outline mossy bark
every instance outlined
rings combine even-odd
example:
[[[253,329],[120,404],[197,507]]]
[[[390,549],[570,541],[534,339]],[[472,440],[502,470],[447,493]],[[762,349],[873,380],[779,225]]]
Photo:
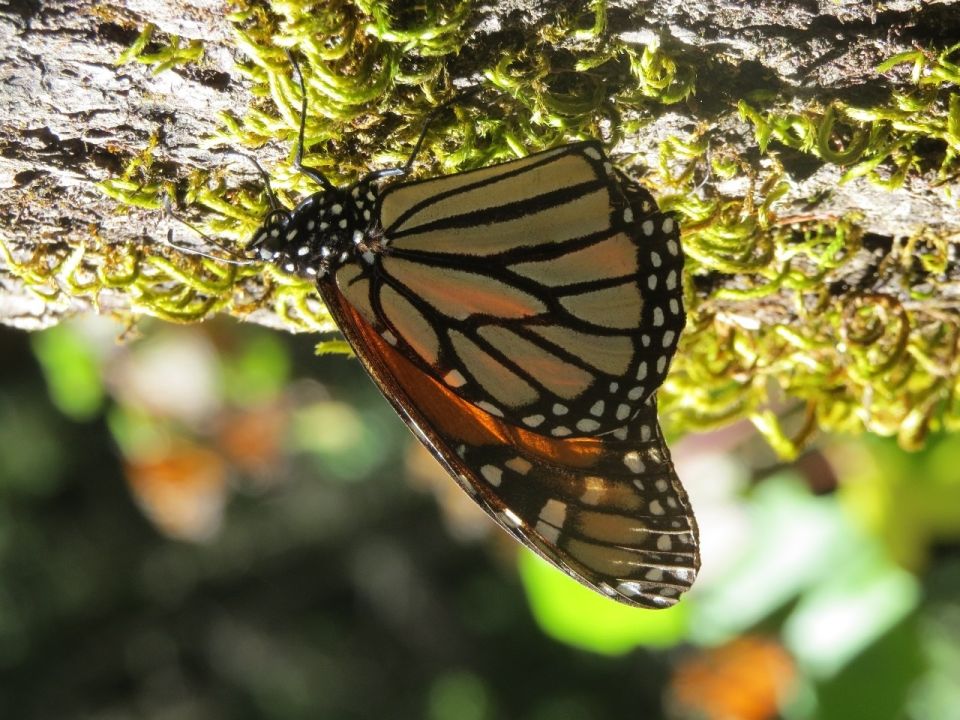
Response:
[[[190,0],[144,3],[131,0],[118,6],[83,0],[19,1],[0,11],[0,42],[5,49],[0,100],[0,233],[19,259],[50,243],[70,246],[95,239],[114,245],[159,242],[167,226],[157,212],[121,207],[94,188],[94,183],[120,174],[126,161],[156,139],[156,159],[177,176],[221,162],[201,142],[216,131],[218,110],[241,111],[248,103],[249,84],[232,73],[235,54],[222,2]],[[697,67],[696,96],[654,115],[640,137],[627,138],[618,149],[634,152],[640,166],[655,167],[657,142],[700,125],[712,127],[711,151],[737,155],[747,167],[761,163],[752,127],[737,114],[737,100],[759,93],[785,93],[825,107],[835,100],[860,103],[889,94],[892,80],[876,73],[876,65],[893,54],[919,47],[943,47],[960,37],[960,2],[813,0],[808,2],[747,0],[697,3],[659,0],[613,3],[607,8],[605,34],[635,43],[659,42]],[[857,212],[869,244],[861,261],[848,265],[849,277],[832,277],[834,289],[861,288],[879,257],[923,226],[948,236],[960,227],[957,203],[933,202],[932,183],[956,188],[956,177],[943,180],[923,165],[903,186],[891,192],[861,181],[837,185],[841,170],[804,153],[781,147],[776,154],[792,187],[781,203],[783,215],[813,215],[827,220]],[[524,48],[558,14],[587,16],[593,4],[566,2],[515,2],[475,6],[469,21],[470,32],[462,52],[448,59],[452,74],[467,78],[508,49]],[[45,327],[66,315],[95,309],[90,299],[68,294],[39,298],[0,264],[0,321],[27,329]],[[204,60],[153,76],[145,64],[116,65],[115,61],[148,22],[167,35],[204,41]],[[956,311],[956,258],[929,303]],[[107,288],[96,297],[99,312],[128,308],[126,294]],[[696,287],[705,297],[721,286],[739,287],[737,277],[710,278],[708,273]],[[757,309],[774,320],[791,310],[767,299]],[[284,148],[265,148],[266,161],[280,156]],[[909,276],[900,274],[891,283],[909,283]],[[704,177],[704,183],[724,184],[718,177]],[[726,187],[725,191],[746,193],[747,187]],[[944,150],[931,142],[931,156]]]

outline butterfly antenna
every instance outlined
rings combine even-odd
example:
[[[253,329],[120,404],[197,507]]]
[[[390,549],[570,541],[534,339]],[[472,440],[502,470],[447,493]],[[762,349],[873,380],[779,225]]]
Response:
[[[460,90],[454,97],[435,107],[429,112],[424,120],[424,123],[413,149],[406,163],[402,168],[402,174],[406,175],[410,172],[417,156],[425,140],[429,128],[439,115],[445,110],[455,105],[463,103],[467,98],[471,98],[484,87],[479,84],[475,84]]]
[[[179,217],[173,212],[169,197],[164,197],[164,203],[165,213],[201,237],[204,241],[223,252],[229,257],[223,257],[211,254],[190,246],[182,245],[173,241],[173,228],[168,228],[166,242],[168,246],[186,254],[194,255],[236,266],[251,266],[257,262],[250,259],[237,257],[234,251],[204,233],[190,223]]]
[[[264,169],[254,157],[238,151],[232,150],[225,150],[224,154],[243,158],[254,166],[263,183],[267,194],[271,212],[284,210],[273,190],[268,173]]]
[[[452,98],[434,107],[425,117],[422,128],[412,151],[406,163],[401,166],[374,171],[364,177],[364,182],[380,179],[386,177],[404,176],[409,174],[421,149],[431,125],[441,113],[452,106],[462,103],[468,98],[470,98],[484,87],[479,84],[474,84],[463,89]]]

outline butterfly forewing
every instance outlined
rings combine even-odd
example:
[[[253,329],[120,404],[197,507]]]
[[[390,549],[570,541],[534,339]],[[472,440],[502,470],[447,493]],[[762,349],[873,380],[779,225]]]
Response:
[[[494,167],[385,189],[379,200],[378,261],[375,269],[358,268],[337,275],[342,291],[372,327],[420,369],[481,410],[519,426],[556,438],[598,435],[620,429],[637,415],[664,377],[684,322],[680,281],[682,262],[674,220],[658,211],[650,195],[611,166],[597,143],[584,141]]]
[[[556,439],[516,427],[476,407],[409,360],[372,327],[332,281],[319,284],[324,300],[369,373],[403,418],[450,473],[493,519],[532,549],[581,582],[622,602],[647,607],[671,605],[692,582],[699,564],[695,525],[683,490],[678,481],[659,431],[653,400],[642,406],[626,437]]]

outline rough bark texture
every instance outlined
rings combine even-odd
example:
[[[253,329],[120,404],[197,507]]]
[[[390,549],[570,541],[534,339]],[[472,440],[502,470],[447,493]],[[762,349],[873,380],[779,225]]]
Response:
[[[208,167],[215,159],[199,143],[216,129],[216,111],[245,107],[247,87],[231,73],[234,59],[224,18],[228,8],[221,0],[128,0],[116,7],[89,0],[17,0],[0,11],[0,44],[4,48],[0,97],[0,234],[23,255],[41,243],[76,244],[95,232],[110,243],[162,237],[158,214],[121,208],[97,191],[92,183],[118,175],[125,159],[143,149],[152,134],[158,134],[164,160],[183,168]],[[888,91],[887,82],[873,70],[882,59],[915,46],[946,46],[960,38],[960,2],[828,0],[719,0],[697,3],[675,0],[615,3],[608,10],[608,32],[638,43],[666,37],[688,57],[701,58],[695,100],[661,115],[644,136],[641,156],[661,138],[705,120],[723,129],[723,137],[750,162],[756,159],[750,127],[736,116],[735,100],[753,90],[789,88],[807,98],[866,98]],[[825,188],[834,192],[817,213],[842,215],[856,208],[863,212],[865,228],[880,246],[915,231],[918,219],[940,232],[960,227],[957,208],[929,203],[929,180],[914,180],[892,194],[858,182],[836,189],[837,170],[812,165],[786,152],[783,162],[797,184],[796,199],[813,196]],[[476,7],[469,51],[456,58],[457,74],[470,75],[471,64],[495,56],[507,37],[535,33],[543,20],[578,3],[516,1]],[[116,66],[115,60],[148,21],[163,32],[205,42],[204,64],[177,68],[154,77],[144,65]],[[26,329],[48,326],[67,314],[92,309],[89,301],[65,297],[42,301],[0,265],[0,321]],[[123,309],[129,298],[109,291],[99,297],[100,310]]]

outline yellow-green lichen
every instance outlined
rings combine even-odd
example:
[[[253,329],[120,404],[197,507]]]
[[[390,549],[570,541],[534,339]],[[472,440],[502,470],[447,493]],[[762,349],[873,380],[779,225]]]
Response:
[[[921,170],[920,145],[936,139],[943,143],[937,171],[940,179],[957,174],[957,107],[955,46],[937,54],[921,51],[896,57],[877,68],[886,72],[899,63],[914,61],[913,86],[893,92],[885,104],[856,108],[836,100],[820,110],[812,106],[799,111],[765,110],[741,99],[739,112],[754,128],[758,150],[768,156],[761,170],[708,148],[702,134],[668,140],[661,148],[658,182],[675,190],[661,202],[680,215],[688,273],[687,302],[690,318],[660,404],[675,430],[715,428],[734,419],[749,418],[782,457],[796,456],[812,429],[896,435],[905,448],[919,448],[928,432],[960,428],[960,352],[958,307],[934,303],[951,264],[950,247],[960,241],[957,231],[935,232],[920,226],[911,237],[893,239],[890,249],[879,257],[864,249],[864,230],[857,216],[783,215],[776,203],[789,188],[773,143],[813,155],[838,168],[838,183],[862,177],[890,191]],[[740,178],[748,190],[740,198],[695,188],[697,172],[707,167],[725,181]],[[802,419],[790,433],[770,407],[772,396],[786,409],[800,403]],[[876,278],[862,290],[844,285],[855,260]],[[716,288],[705,294],[693,292],[690,283],[705,276],[714,277]],[[776,108],[792,102],[765,100]]]
[[[904,92],[894,92],[886,102],[866,107],[857,106],[836,100],[824,108],[810,106],[796,112],[775,107],[765,113],[746,100],[739,101],[739,114],[753,125],[760,152],[766,152],[772,140],[799,151],[814,154],[825,161],[847,168],[839,180],[842,184],[863,176],[887,190],[900,187],[910,174],[919,174],[925,153],[919,146],[932,140],[943,142],[944,148],[937,170],[940,181],[955,176],[960,170],[960,94],[957,89],[960,71],[952,59],[960,50],[959,43],[937,54],[922,50],[899,54],[878,65],[877,72],[887,72],[904,63],[913,63],[912,78],[913,86]]]
[[[174,67],[185,65],[199,61],[204,52],[202,42],[193,39],[183,46],[179,37],[171,36],[167,44],[160,45],[154,41],[155,25],[147,24],[132,45],[117,58],[116,64],[120,65],[133,62],[150,66],[152,74],[158,75]],[[147,49],[152,43],[157,46],[155,50],[148,52]]]

